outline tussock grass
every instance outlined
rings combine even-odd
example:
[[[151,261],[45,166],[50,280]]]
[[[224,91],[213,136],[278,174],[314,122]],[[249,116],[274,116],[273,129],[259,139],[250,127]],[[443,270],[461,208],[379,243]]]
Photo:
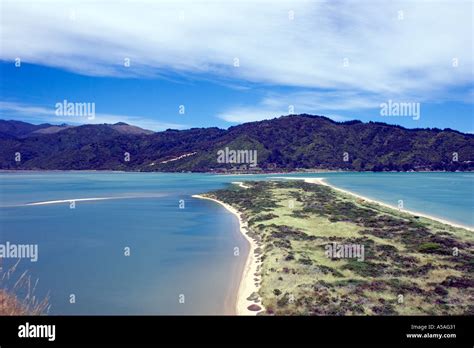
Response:
[[[35,296],[35,291],[38,283],[38,279],[33,281],[27,270],[18,275],[17,271],[20,260],[6,270],[0,264],[0,315],[4,316],[27,315],[39,315],[48,314],[50,307],[49,302],[49,298],[40,299]],[[10,286],[9,284],[14,284]]]
[[[251,231],[261,240],[262,256],[262,280],[259,292],[267,314],[288,315],[459,315],[474,314],[472,299],[474,295],[474,238],[472,232],[425,218],[416,218],[412,215],[365,201],[323,186],[296,181],[246,182],[248,189],[235,188],[215,191],[208,195],[233,206],[243,213]],[[354,259],[330,259],[325,252],[325,245],[332,243],[365,245],[365,260],[361,262]],[[457,247],[459,255],[452,254]]]

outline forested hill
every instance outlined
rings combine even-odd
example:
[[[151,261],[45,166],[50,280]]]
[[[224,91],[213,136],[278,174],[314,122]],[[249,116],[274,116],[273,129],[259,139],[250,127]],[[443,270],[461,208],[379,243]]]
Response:
[[[99,170],[224,172],[233,171],[283,171],[313,169],[337,169],[362,171],[413,170],[474,170],[474,136],[449,129],[409,129],[383,123],[363,123],[359,121],[336,122],[322,116],[292,115],[269,120],[247,123],[224,130],[216,128],[195,128],[187,130],[168,130],[161,132],[153,132],[123,123],[75,126],[42,124],[38,126],[16,121],[0,121],[0,169],[39,170]],[[248,157],[240,157],[240,161],[227,155],[225,163],[218,161],[218,152],[227,148],[228,153],[235,151],[256,154],[256,166],[249,166]]]

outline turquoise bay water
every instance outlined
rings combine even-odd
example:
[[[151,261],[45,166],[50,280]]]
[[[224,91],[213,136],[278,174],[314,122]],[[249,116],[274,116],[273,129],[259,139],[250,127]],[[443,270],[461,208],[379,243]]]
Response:
[[[361,195],[378,200],[396,207],[399,200],[403,201],[404,208],[411,211],[415,211],[435,216],[457,223],[468,226],[474,226],[474,173],[447,173],[443,172],[423,173],[373,173],[323,173],[309,175],[305,174],[291,175],[305,177],[324,177],[328,183]]]
[[[262,180],[283,175],[263,176],[222,176],[206,174],[117,173],[103,172],[29,172],[29,173],[0,173],[0,243],[38,244],[39,256],[37,263],[22,259],[19,265],[18,275],[27,269],[33,279],[40,279],[35,294],[40,297],[50,293],[51,314],[223,314],[232,313],[234,297],[248,248],[245,240],[238,231],[236,219],[223,208],[213,202],[192,198],[191,195],[225,187],[232,181]],[[287,175],[293,177],[325,177],[331,184],[395,205],[402,198],[405,208],[441,217],[462,224],[474,226],[474,174],[468,173],[320,173]],[[75,209],[70,209],[69,203],[32,206],[24,205],[29,203],[56,200],[66,200],[96,197],[110,197],[119,199],[83,202],[77,201]],[[76,304],[69,303],[70,294],[76,295]],[[123,255],[126,247],[130,247],[130,256]],[[240,248],[239,256],[234,255],[234,247]],[[180,200],[184,200],[184,209],[180,208]],[[180,303],[180,295],[184,295],[184,303]],[[7,260],[7,266],[15,260]]]

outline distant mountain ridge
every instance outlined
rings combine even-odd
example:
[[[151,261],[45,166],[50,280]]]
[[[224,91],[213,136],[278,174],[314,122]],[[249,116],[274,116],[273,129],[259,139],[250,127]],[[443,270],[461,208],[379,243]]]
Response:
[[[153,132],[123,123],[74,126],[34,125],[18,121],[0,121],[0,169],[37,170],[93,170],[226,172],[266,172],[323,169],[332,170],[381,171],[458,170],[465,171],[474,169],[474,135],[448,129],[408,129],[398,126],[375,122],[364,123],[360,121],[336,122],[326,117],[302,114],[278,117],[274,119],[242,124],[225,130],[217,128],[194,128],[186,130],[168,130],[161,132]],[[252,167],[247,163],[220,163],[217,159],[217,152],[226,148],[238,151],[256,151],[258,166]]]
[[[35,125],[21,121],[11,120],[8,121],[4,120],[0,120],[0,134],[8,135],[20,138],[29,137],[27,136],[42,134],[49,134],[56,133],[75,126],[63,124],[59,125],[52,125],[48,123],[37,125]],[[153,131],[140,128],[140,127],[129,125],[123,122],[119,122],[114,124],[103,124],[114,129],[123,134],[150,134],[154,133]]]
[[[37,132],[43,129],[46,129],[53,126],[50,124],[45,124],[35,125],[20,121],[9,120],[11,121],[0,120],[0,134],[8,136],[16,137],[20,138],[25,137],[32,133]],[[60,126],[55,126],[58,127]]]

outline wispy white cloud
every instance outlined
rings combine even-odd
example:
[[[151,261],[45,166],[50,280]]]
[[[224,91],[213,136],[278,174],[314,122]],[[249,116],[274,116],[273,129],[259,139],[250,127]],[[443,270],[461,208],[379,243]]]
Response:
[[[273,93],[269,94],[258,103],[252,106],[245,106],[239,105],[231,107],[218,114],[218,117],[227,121],[237,123],[261,120],[276,117],[283,115],[308,113],[309,114],[322,114],[336,121],[345,121],[349,119],[337,113],[337,111],[352,111],[379,107],[380,103],[387,101],[377,95],[372,95],[360,94],[356,92],[340,91],[335,92],[321,91],[304,91],[306,92],[284,93]]]
[[[11,60],[18,57],[27,62],[63,68],[82,74],[104,76],[164,76],[175,73],[212,78],[239,86],[245,86],[249,83],[303,88],[316,95],[313,90],[331,90],[336,97],[318,98],[312,103],[307,94],[300,109],[312,109],[319,104],[327,110],[342,110],[336,95],[357,94],[345,107],[364,108],[378,98],[396,97],[437,100],[454,88],[463,87],[455,97],[465,101],[469,96],[461,91],[473,82],[472,27],[472,1],[392,1],[381,4],[373,0],[351,1],[272,1],[268,0],[240,1],[198,1],[187,0],[165,1],[44,1],[2,0],[1,43],[0,59]],[[250,117],[251,108],[243,106],[223,112],[221,117],[228,120],[254,120],[260,116]],[[273,114],[280,112],[280,105],[272,105],[272,100],[262,100],[257,111]],[[122,62],[128,57],[132,65],[127,69]]]
[[[38,106],[14,102],[0,101],[0,116],[5,119],[21,119],[22,121],[33,120],[46,123],[66,123],[71,125],[88,124],[111,124],[123,122],[146,129],[157,131],[168,129],[182,129],[189,128],[189,125],[163,122],[158,121],[148,117],[140,116],[103,113],[96,113],[93,118],[86,116],[78,116],[56,115],[56,109],[53,107]]]

